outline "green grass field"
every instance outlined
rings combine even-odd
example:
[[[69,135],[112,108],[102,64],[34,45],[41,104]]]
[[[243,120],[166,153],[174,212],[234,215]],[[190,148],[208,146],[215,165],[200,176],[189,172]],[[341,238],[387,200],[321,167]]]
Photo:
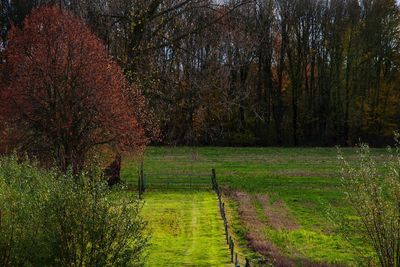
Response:
[[[261,223],[257,233],[278,248],[281,253],[297,262],[305,259],[313,262],[336,263],[348,265],[357,265],[358,249],[368,254],[369,249],[363,244],[358,241],[357,236],[350,237],[352,244],[341,237],[332,223],[327,218],[327,205],[346,214],[351,215],[351,210],[344,204],[342,192],[338,189],[340,168],[337,158],[337,152],[335,148],[223,148],[209,147],[195,148],[181,147],[177,148],[161,147],[149,147],[146,152],[144,165],[145,171],[163,173],[183,171],[205,173],[210,172],[212,168],[216,169],[218,182],[228,191],[243,192],[248,197],[257,220]],[[258,255],[247,248],[248,242],[245,237],[250,230],[249,225],[240,218],[238,210],[243,209],[241,199],[226,197],[229,204],[232,222],[232,229],[236,235],[237,243],[241,245],[241,251],[250,258],[254,258]],[[159,253],[158,260],[169,259],[168,253],[164,254],[164,246],[168,246],[168,251],[180,251],[181,242],[170,244],[163,241],[156,241],[150,255]],[[150,222],[151,227],[158,228],[158,219],[153,220],[148,208],[162,201],[167,195],[155,192],[144,196],[150,206],[145,208],[145,213]],[[125,160],[122,172],[124,180],[136,183],[138,164],[133,161]],[[352,161],[356,158],[355,149],[343,149],[343,154]],[[286,217],[278,216],[282,211],[289,216],[295,227],[284,227]],[[278,217],[271,219],[283,224],[284,228],[272,227],[267,214]],[[164,203],[172,208],[187,204],[180,203],[179,198]],[[171,215],[161,209],[154,209],[156,219]],[[155,235],[155,240],[165,232],[170,231],[165,228],[159,228]],[[372,153],[378,157],[384,153],[384,149],[373,149]],[[209,204],[207,209],[216,209],[216,205]],[[188,259],[174,252],[184,261]],[[198,265],[195,260],[191,259],[192,265]],[[204,236],[201,243],[211,237]],[[226,252],[220,251],[218,258]],[[211,217],[217,223],[217,218]],[[197,197],[195,193],[190,196]],[[181,215],[182,219],[187,215]],[[190,242],[187,246],[194,244]]]
[[[224,231],[222,221],[219,214],[217,203],[217,199],[215,193],[210,191],[194,191],[188,192],[177,191],[173,192],[149,192],[145,194],[145,203],[143,211],[144,218],[149,222],[150,230],[152,234],[152,242],[148,255],[147,266],[228,266],[228,252],[224,240]]]

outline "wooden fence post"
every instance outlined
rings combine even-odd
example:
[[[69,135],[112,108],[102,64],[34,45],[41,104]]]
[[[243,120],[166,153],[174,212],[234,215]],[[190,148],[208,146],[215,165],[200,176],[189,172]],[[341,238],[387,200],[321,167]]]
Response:
[[[225,228],[226,226],[226,243],[229,244],[229,235],[228,228],[228,224],[227,222]]]
[[[214,167],[212,170],[212,179],[211,177],[212,181],[212,185],[214,190],[217,190],[216,174]]]
[[[145,189],[144,178],[144,170],[143,161],[141,162],[140,171],[140,183],[141,187],[140,189],[141,193],[144,193]]]
[[[142,186],[141,185],[141,180],[140,169],[138,172],[138,189],[139,199],[141,199],[141,192],[142,194],[141,190]]]
[[[233,264],[234,260],[234,244],[232,238],[233,237],[228,238],[230,239],[230,243],[231,255],[231,261]]]
[[[142,198],[142,185],[140,183],[140,174],[138,174],[138,188],[139,198]]]

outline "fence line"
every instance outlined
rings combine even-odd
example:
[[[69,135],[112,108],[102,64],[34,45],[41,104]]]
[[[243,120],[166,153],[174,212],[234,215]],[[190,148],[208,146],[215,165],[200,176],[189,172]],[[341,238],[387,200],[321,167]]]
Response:
[[[159,189],[163,190],[170,189],[199,189],[203,190],[212,188],[210,182],[210,173],[207,174],[203,173],[190,173],[186,172],[170,173],[162,173],[152,172],[148,173],[144,171],[143,163],[141,163],[139,167],[138,174],[138,182],[137,180],[138,188],[138,193],[140,198],[147,189]]]
[[[233,262],[236,267],[240,267],[240,264],[238,258],[238,254],[235,250],[235,245],[232,237],[229,233],[229,227],[228,222],[225,211],[225,204],[222,199],[222,194],[216,178],[216,174],[215,169],[212,169],[212,173],[211,178],[213,190],[216,192],[218,198],[220,213],[224,223],[224,228],[225,232],[226,242],[229,247],[230,253],[230,259],[232,264]],[[250,263],[248,259],[246,257],[245,259],[245,263],[244,267],[250,267]]]
[[[232,264],[233,262],[235,267],[240,267],[239,259],[238,258],[238,254],[235,249],[235,245],[232,236],[229,232],[229,226],[227,218],[225,211],[225,204],[222,199],[222,195],[220,186],[219,186],[217,181],[215,169],[212,169],[211,178],[211,182],[212,188],[217,194],[220,213],[223,220],[224,226],[225,236],[226,242],[229,248],[230,254],[230,260]],[[143,162],[141,162],[138,178],[138,188],[139,198],[141,198],[146,189],[146,182],[143,165]],[[244,267],[250,267],[250,263],[247,257],[245,259]],[[209,177],[209,175],[190,175],[190,182],[193,177],[205,176]],[[163,176],[172,176],[175,174],[167,174]]]
[[[174,177],[178,176],[183,177],[205,177],[209,178],[210,176],[210,174],[202,173],[183,172],[169,173],[159,174],[161,173],[152,173],[146,172],[147,175],[160,175],[164,177]]]

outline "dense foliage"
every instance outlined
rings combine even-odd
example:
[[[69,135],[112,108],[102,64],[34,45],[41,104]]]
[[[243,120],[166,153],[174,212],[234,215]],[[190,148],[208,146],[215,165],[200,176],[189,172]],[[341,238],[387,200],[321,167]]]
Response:
[[[36,165],[27,161],[19,161],[14,157],[1,157],[0,162],[0,266],[142,266],[143,253],[149,239],[144,232],[144,223],[139,215],[141,204],[131,196],[130,200],[125,194],[118,194],[118,190],[110,191],[97,175],[81,174],[75,182],[71,174],[61,174],[55,171],[45,171],[38,169]]]
[[[399,91],[397,86],[399,79],[399,8],[395,0],[236,0],[222,1],[200,0],[156,0],[46,1],[12,1],[12,8],[4,8],[3,20],[19,24],[23,17],[32,6],[44,3],[59,3],[84,19],[95,33],[105,42],[109,51],[118,61],[131,81],[135,81],[144,92],[161,123],[164,142],[183,144],[302,145],[354,144],[360,138],[372,144],[383,144],[399,126]]]
[[[0,116],[5,125],[5,138],[1,141],[6,143],[11,149],[15,148],[35,155],[43,162],[52,164],[53,160],[59,168],[65,172],[71,166],[74,172],[80,172],[91,151],[101,145],[108,145],[119,151],[138,151],[147,143],[141,121],[144,101],[140,93],[128,84],[121,69],[108,54],[105,48],[82,21],[65,10],[55,7],[44,7],[35,10],[24,20],[22,28],[13,27],[8,34],[8,44],[5,52],[4,75],[0,90]]]

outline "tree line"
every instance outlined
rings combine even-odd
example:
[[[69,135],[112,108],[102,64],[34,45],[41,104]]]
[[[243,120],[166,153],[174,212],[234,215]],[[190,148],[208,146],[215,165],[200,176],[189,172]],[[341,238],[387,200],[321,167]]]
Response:
[[[352,145],[360,139],[376,145],[382,144],[391,139],[393,132],[398,129],[400,112],[398,101],[400,96],[397,85],[399,81],[399,35],[400,23],[399,8],[395,0],[229,0],[222,1],[202,0],[102,0],[16,1],[1,0],[1,47],[7,47],[7,30],[11,24],[19,25],[32,8],[44,4],[55,4],[70,10],[77,16],[83,18],[91,29],[106,46],[107,50],[123,69],[126,77],[145,95],[149,116],[158,121],[161,136],[152,142],[159,143],[197,145]]]

